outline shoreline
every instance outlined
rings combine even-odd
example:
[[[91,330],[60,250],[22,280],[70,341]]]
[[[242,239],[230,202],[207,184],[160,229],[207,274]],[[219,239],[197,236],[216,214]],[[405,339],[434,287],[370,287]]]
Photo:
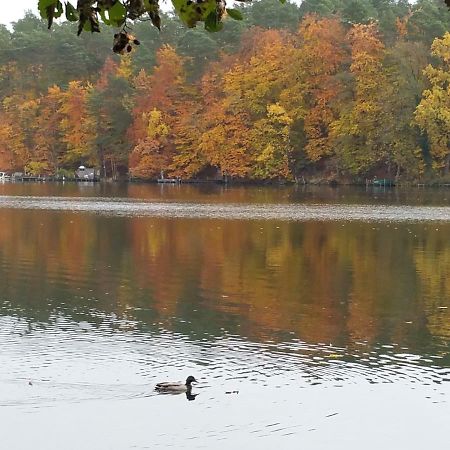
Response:
[[[38,176],[25,179],[0,179],[0,183],[5,184],[13,183],[14,184],[21,183],[25,184],[30,183],[106,183],[139,184],[183,185],[206,185],[229,186],[252,186],[259,187],[272,186],[276,187],[287,186],[327,186],[332,188],[347,187],[351,187],[396,188],[394,187],[407,188],[450,188],[450,181],[446,180],[414,181],[374,180],[346,182],[340,182],[335,180],[329,181],[322,180],[296,181],[283,180],[279,181],[273,180],[269,181],[255,180],[228,180],[188,179],[133,179],[121,178],[115,180],[111,178],[101,178],[90,180],[77,179],[73,178],[67,179],[56,179],[52,177],[42,177]]]

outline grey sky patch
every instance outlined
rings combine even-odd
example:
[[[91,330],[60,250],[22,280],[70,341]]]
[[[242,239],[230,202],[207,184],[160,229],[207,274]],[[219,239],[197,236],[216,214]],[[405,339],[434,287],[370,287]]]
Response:
[[[26,10],[30,10],[37,14],[38,14],[37,5],[37,0],[19,0],[21,1],[10,2],[7,8],[2,8],[2,12],[0,18],[0,23],[3,24],[8,25],[12,22],[15,22],[20,19],[23,18]]]

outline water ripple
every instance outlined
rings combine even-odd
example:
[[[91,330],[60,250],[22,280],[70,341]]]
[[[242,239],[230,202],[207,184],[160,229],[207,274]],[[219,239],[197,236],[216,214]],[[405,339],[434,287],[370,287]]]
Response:
[[[354,413],[370,406],[387,415],[392,407],[403,414],[407,412],[401,401],[413,399],[421,407],[433,406],[435,421],[446,407],[450,369],[439,365],[433,356],[415,355],[395,345],[375,348],[364,345],[359,349],[307,343],[297,340],[286,342],[256,342],[226,333],[221,337],[195,340],[162,328],[153,331],[121,330],[114,324],[125,319],[92,311],[103,323],[76,322],[56,313],[48,323],[31,324],[12,315],[0,317],[0,410],[4,421],[19,414],[22,422],[31,428],[33,420],[50,420],[52,427],[61,415],[65,420],[57,426],[64,428],[68,415],[79,424],[85,417],[94,424],[104,415],[115,424],[108,433],[115,444],[121,439],[122,421],[137,422],[134,436],[126,435],[137,444],[123,443],[116,448],[228,448],[244,439],[254,447],[273,448],[276,444],[286,448],[297,448],[299,436],[304,440],[309,433],[324,431],[338,423],[345,424]],[[160,396],[152,390],[156,382],[182,378],[192,373],[199,381],[192,399],[184,395]],[[106,449],[115,446],[98,441],[95,448]],[[399,401],[392,406],[385,408],[394,397]],[[6,441],[18,440],[17,432]],[[178,423],[175,435],[172,425],[174,421]],[[68,448],[48,445],[48,449]],[[31,448],[28,442],[20,448]]]
[[[329,204],[224,204],[190,203],[133,201],[117,198],[92,197],[94,198],[73,197],[0,196],[0,208],[50,210],[61,211],[84,212],[120,216],[143,216],[177,218],[197,218],[251,220],[251,219],[266,220],[274,219],[292,221],[343,221],[388,222],[392,221],[403,222],[418,222],[429,221],[450,222],[450,207],[422,206],[410,206]]]
[[[251,389],[251,385],[275,389],[296,390],[317,385],[338,387],[361,384],[400,383],[430,385],[445,383],[450,378],[450,369],[438,366],[438,359],[401,352],[399,348],[382,349],[383,353],[376,349],[364,349],[358,354],[354,350],[318,344],[307,344],[302,341],[258,343],[234,336],[225,336],[208,341],[191,341],[184,336],[162,329],[154,333],[141,333],[136,331],[118,332],[107,326],[93,327],[74,322],[60,316],[54,318],[53,323],[36,326],[30,331],[26,321],[9,316],[0,318],[0,341],[2,348],[0,371],[0,384],[9,386],[0,402],[0,406],[50,406],[56,402],[74,403],[102,399],[121,400],[154,396],[152,386],[158,381],[191,373],[200,379],[200,391],[216,397],[227,392],[237,393]],[[103,316],[105,324],[120,320],[109,316]]]

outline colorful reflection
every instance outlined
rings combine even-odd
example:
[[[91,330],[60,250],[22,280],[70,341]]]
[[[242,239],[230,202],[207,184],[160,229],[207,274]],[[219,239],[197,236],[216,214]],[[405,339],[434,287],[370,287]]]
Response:
[[[220,336],[224,331],[257,340],[280,340],[289,335],[307,342],[348,346],[361,341],[371,344],[393,342],[421,351],[431,346],[447,347],[450,336],[450,224],[365,223],[249,221],[108,217],[85,213],[15,210],[2,210],[0,217],[0,298],[5,313],[14,313],[32,322],[49,321],[56,310],[70,317],[95,323],[99,312],[135,320],[138,326],[155,330],[159,327],[192,336]]]

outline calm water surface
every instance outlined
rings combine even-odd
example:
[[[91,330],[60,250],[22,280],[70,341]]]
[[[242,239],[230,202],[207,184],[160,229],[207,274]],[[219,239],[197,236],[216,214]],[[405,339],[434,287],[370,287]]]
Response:
[[[0,420],[2,424],[2,449],[142,449],[146,448],[267,449],[406,449],[447,448],[450,413],[450,190],[383,190],[308,188],[224,188],[211,186],[0,184]],[[184,395],[156,395],[152,388],[157,381],[182,380],[192,374],[199,380],[192,401]]]

